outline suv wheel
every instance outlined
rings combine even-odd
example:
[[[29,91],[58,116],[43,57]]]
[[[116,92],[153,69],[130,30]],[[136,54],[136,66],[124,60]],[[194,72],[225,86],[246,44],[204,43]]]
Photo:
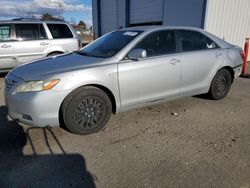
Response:
[[[224,98],[228,93],[230,89],[232,82],[232,77],[229,71],[228,70],[223,68],[218,71],[212,81],[210,88],[209,93],[208,93],[211,98],[215,100],[218,100]]]
[[[106,93],[99,89],[94,87],[83,87],[73,92],[67,97],[63,103],[62,108],[62,113],[64,122],[69,131],[73,133],[80,134],[88,134],[96,132],[102,129],[107,123],[110,117],[112,110],[112,105],[111,101],[109,97]]]

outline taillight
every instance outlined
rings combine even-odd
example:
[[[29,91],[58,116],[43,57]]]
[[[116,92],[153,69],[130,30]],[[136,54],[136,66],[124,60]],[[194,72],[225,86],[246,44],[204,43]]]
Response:
[[[79,51],[82,47],[82,43],[80,39],[78,39],[78,45]]]
[[[245,55],[244,51],[240,51],[240,55],[241,55],[243,61],[244,61]]]

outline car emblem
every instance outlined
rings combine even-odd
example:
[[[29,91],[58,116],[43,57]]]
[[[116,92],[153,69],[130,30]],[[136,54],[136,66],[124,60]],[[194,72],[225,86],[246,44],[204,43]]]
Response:
[[[5,83],[6,83],[7,86],[12,86],[17,82],[11,79],[6,79]]]
[[[12,85],[13,83],[13,81],[9,79],[8,78],[7,83],[8,85]]]

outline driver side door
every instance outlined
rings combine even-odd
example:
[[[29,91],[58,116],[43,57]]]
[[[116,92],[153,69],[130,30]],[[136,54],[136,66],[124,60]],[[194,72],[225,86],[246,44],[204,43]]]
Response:
[[[119,62],[118,69],[118,73],[120,88],[120,94],[122,106],[123,108],[132,107],[143,106],[151,102],[156,102],[163,99],[180,93],[180,74],[181,72],[180,61],[177,56],[176,51],[177,51],[176,42],[175,31],[169,30],[161,30],[152,33],[148,35],[137,44],[133,49],[144,49],[147,53],[147,57],[139,59],[137,61],[131,60],[127,58]]]

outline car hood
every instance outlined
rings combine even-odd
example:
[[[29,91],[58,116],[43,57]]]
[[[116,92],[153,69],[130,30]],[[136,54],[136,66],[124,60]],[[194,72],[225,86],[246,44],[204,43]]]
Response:
[[[53,57],[36,61],[34,62],[25,64],[16,68],[11,71],[11,75],[12,74],[21,78],[25,80],[25,81],[32,80],[40,79],[46,77],[51,76],[62,73],[81,69],[95,66],[104,64],[109,62],[111,61],[108,61],[104,58],[99,58],[80,55],[76,53],[69,53],[71,54],[67,54]]]

